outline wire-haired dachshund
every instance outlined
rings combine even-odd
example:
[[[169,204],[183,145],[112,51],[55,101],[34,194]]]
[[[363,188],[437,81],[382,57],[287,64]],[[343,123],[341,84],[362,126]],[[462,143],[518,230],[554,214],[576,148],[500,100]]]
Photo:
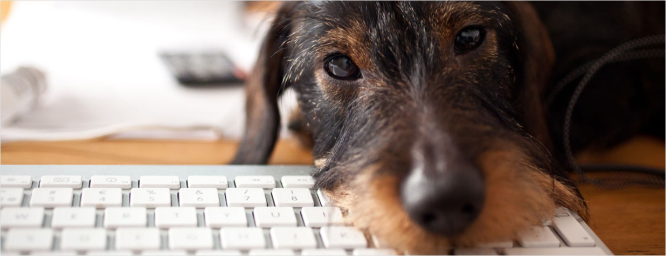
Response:
[[[552,154],[554,141],[544,100],[556,60],[556,45],[572,46],[552,39],[538,11],[549,11],[546,7],[535,8],[528,2],[288,2],[281,7],[263,44],[255,69],[246,84],[247,106],[246,132],[233,164],[265,164],[272,152],[280,124],[278,98],[287,87],[295,90],[302,116],[302,126],[312,137],[316,186],[327,192],[337,205],[347,210],[346,220],[400,251],[420,254],[445,252],[453,246],[471,246],[480,243],[514,239],[518,233],[551,218],[558,206],[567,207],[584,218],[588,217],[587,206],[560,162],[559,154]],[[567,34],[554,16],[548,18],[568,42],[593,42],[593,36],[601,33],[585,30],[589,25],[580,23]],[[602,42],[611,47],[640,34],[628,34]],[[661,78],[661,117],[663,134],[663,72]],[[574,53],[565,49],[557,53],[557,57],[572,57]],[[593,143],[576,141],[577,150]],[[661,7],[661,33],[663,32],[663,1]],[[606,10],[588,10],[589,16]]]

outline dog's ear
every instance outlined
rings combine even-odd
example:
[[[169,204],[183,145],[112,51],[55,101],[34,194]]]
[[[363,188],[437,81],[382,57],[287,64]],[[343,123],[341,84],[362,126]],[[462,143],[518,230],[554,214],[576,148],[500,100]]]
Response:
[[[526,131],[542,143],[550,150],[552,150],[552,143],[549,134],[546,118],[547,113],[545,107],[543,99],[549,79],[550,73],[555,61],[555,52],[546,28],[539,17],[538,14],[531,4],[527,2],[504,2],[509,8],[517,35],[517,53],[518,63],[516,81],[516,100],[515,104],[521,123],[524,124]]]
[[[280,115],[277,102],[279,96],[287,85],[283,83],[283,67],[287,49],[283,46],[290,32],[291,19],[298,2],[286,2],[278,11],[266,37],[262,43],[259,55],[252,72],[245,85],[246,99],[246,116],[245,131],[238,150],[231,164],[265,164],[271,155],[279,133],[280,125]]]
[[[546,120],[547,111],[544,102],[544,94],[548,89],[551,70],[556,60],[555,52],[546,27],[542,22],[533,6],[527,2],[504,2],[510,9],[515,28],[517,32],[517,48],[519,63],[516,79],[517,89],[517,99],[514,103],[527,132],[541,142],[552,153],[553,147]],[[574,210],[586,220],[589,216],[585,200],[573,200],[573,197],[561,198],[554,198],[558,204]],[[582,195],[575,185],[558,166],[551,173],[561,178],[556,178],[569,188],[581,199]]]

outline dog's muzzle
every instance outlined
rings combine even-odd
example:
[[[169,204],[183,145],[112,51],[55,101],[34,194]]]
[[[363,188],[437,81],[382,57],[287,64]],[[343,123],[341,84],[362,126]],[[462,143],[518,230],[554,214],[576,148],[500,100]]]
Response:
[[[481,211],[484,204],[486,194],[484,178],[482,172],[458,152],[456,148],[449,143],[439,143],[435,141],[421,140],[415,143],[411,151],[412,159],[411,171],[401,188],[401,196],[403,207],[413,221],[429,232],[449,236],[454,236],[460,234],[474,221]]]

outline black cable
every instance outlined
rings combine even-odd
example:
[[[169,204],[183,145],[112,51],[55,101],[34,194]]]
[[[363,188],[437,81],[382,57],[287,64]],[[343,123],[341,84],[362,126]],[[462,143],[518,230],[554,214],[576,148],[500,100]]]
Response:
[[[610,172],[601,177],[595,178],[604,184],[603,187],[608,188],[619,188],[626,187],[630,185],[639,185],[651,188],[664,188],[664,182],[665,174],[664,170],[653,168],[630,165],[597,164],[596,164],[589,165],[580,165],[580,168],[586,173]]]
[[[663,189],[664,187],[663,177],[642,173],[628,171],[626,172],[614,172],[606,173],[602,176],[596,176],[592,179],[588,177],[588,179],[594,181],[587,183],[600,187],[608,189],[617,189],[632,186],[638,186],[648,188]]]
[[[633,165],[611,164],[582,164],[584,165],[579,165],[581,169],[585,170],[585,172],[634,172],[647,174],[659,176],[666,178],[666,173],[661,169],[639,166]]]
[[[632,185],[639,185],[651,188],[664,188],[664,180],[666,176],[664,170],[653,168],[630,165],[597,164],[596,164],[592,164],[588,165],[580,165],[580,168],[586,173],[610,172],[601,177],[597,177],[595,181],[602,183],[604,188],[616,188],[614,189],[625,187]]]
[[[557,83],[550,92],[546,100],[548,106],[552,105],[555,99],[564,88],[577,78],[586,73],[589,68],[596,60],[587,63],[583,65],[571,72]],[[648,49],[646,50],[636,50],[631,52],[627,52],[620,55],[613,59],[608,63],[615,63],[627,61],[654,58],[665,58],[666,52],[664,49]]]
[[[570,166],[579,176],[580,182],[585,183],[590,183],[601,187],[614,188],[635,184],[653,187],[664,187],[664,176],[649,176],[654,177],[648,180],[644,180],[633,176],[641,175],[635,172],[638,167],[627,168],[626,171],[635,173],[631,177],[625,175],[612,177],[608,178],[594,179],[587,177],[575,160],[570,143],[570,132],[573,110],[578,100],[586,86],[593,76],[603,65],[616,61],[623,61],[644,58],[659,54],[663,57],[663,51],[658,52],[638,51],[623,54],[629,50],[650,45],[663,44],[665,36],[662,34],[641,38],[624,43],[612,49],[597,60],[591,62],[575,70],[568,75],[559,83],[555,87],[553,93],[557,93],[568,84],[585,71],[585,74],[578,84],[569,101],[565,114],[563,132],[563,144],[567,160]],[[551,101],[556,97],[552,94],[548,99]]]

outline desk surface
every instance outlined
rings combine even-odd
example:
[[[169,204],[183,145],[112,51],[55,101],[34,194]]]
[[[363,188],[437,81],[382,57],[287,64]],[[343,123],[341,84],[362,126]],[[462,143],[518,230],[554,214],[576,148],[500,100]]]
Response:
[[[95,140],[89,141],[44,142],[18,142],[2,144],[2,164],[221,164],[230,162],[238,143],[229,141],[205,142],[170,141],[117,141]],[[594,231],[615,254],[665,254],[665,189],[628,188],[609,190],[587,185],[580,185],[580,190],[587,201],[593,216],[589,224]],[[591,153],[580,156],[581,161],[594,162],[637,163],[660,168],[664,168],[664,144],[650,139],[639,139],[626,144],[611,152],[599,153]],[[271,164],[312,164],[312,159],[309,150],[300,147],[295,141],[283,140],[278,143],[276,150],[270,161]]]

